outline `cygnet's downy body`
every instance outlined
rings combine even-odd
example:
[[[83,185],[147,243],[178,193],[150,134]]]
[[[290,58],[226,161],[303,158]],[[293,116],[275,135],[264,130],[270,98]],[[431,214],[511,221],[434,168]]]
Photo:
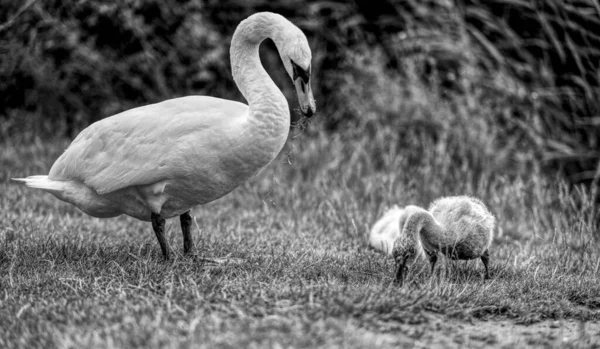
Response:
[[[392,255],[396,263],[396,281],[402,284],[407,268],[418,254],[419,249],[422,248],[429,258],[432,272],[437,261],[437,255],[439,251],[449,258],[455,260],[468,260],[481,258],[485,268],[485,277],[489,278],[488,266],[489,256],[488,250],[492,242],[495,219],[486,207],[480,200],[466,196],[444,197],[433,202],[427,210],[417,206],[405,206],[408,215],[405,222],[401,223],[402,231],[394,242]]]
[[[372,247],[392,257],[392,252],[394,243],[401,233],[405,222],[409,212],[403,208],[395,205],[385,211],[383,215],[373,226],[370,231],[369,238],[369,242]]]
[[[369,243],[372,247],[389,256],[392,257],[395,244],[399,244],[405,247],[404,252],[414,257],[406,264],[406,268],[411,262],[417,262],[417,255],[419,260],[426,261],[427,257],[418,239],[414,240],[405,235],[408,232],[403,229],[405,223],[410,214],[415,212],[415,208],[423,210],[415,206],[401,207],[395,205],[385,211],[381,218],[374,223],[370,231],[369,238]]]

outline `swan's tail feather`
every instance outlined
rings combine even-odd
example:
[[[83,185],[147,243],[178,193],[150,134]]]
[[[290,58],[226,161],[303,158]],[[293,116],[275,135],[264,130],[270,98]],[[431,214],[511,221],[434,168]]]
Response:
[[[11,180],[24,183],[28,187],[37,189],[41,189],[46,191],[56,193],[64,191],[65,187],[65,183],[61,181],[56,181],[49,179],[47,175],[39,175],[35,176],[31,176],[24,178],[11,178]]]

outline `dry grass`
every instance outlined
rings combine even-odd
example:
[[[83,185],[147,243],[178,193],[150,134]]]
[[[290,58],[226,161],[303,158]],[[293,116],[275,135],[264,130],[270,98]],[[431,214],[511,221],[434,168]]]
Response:
[[[182,243],[177,220],[168,222],[169,236],[177,258],[171,263],[164,263],[150,226],[127,217],[105,220],[91,218],[52,197],[8,182],[8,177],[45,173],[68,141],[26,142],[4,140],[0,149],[0,222],[0,347],[20,348],[143,347],[382,347],[413,344],[424,337],[420,329],[431,324],[432,314],[450,322],[476,319],[533,323],[546,319],[576,319],[584,322],[600,320],[600,294],[597,214],[590,190],[571,190],[559,181],[549,181],[534,171],[526,177],[508,177],[483,168],[475,178],[469,168],[451,165],[436,170],[449,145],[440,140],[435,147],[422,147],[418,164],[410,151],[397,148],[398,140],[382,136],[353,143],[317,132],[290,139],[285,152],[259,176],[221,200],[195,209],[197,255],[189,257],[181,255]],[[483,281],[479,262],[442,263],[434,278],[417,267],[408,278],[413,281],[401,289],[392,285],[393,263],[367,246],[367,229],[389,204],[425,204],[439,195],[469,194],[481,197],[496,215],[499,223],[491,254],[491,280]],[[200,256],[240,258],[243,262],[210,267],[201,263]],[[577,347],[595,347],[588,335]],[[407,325],[410,331],[398,330]]]
[[[9,22],[20,6],[12,4],[1,11],[0,50],[8,59],[1,60],[0,161],[0,347],[18,348],[299,347],[336,347],[443,346],[470,346],[468,338],[486,347],[503,346],[497,337],[479,333],[469,336],[460,324],[539,324],[548,319],[581,323],[579,340],[561,343],[559,333],[509,344],[524,346],[598,348],[588,328],[600,319],[600,214],[597,208],[597,130],[598,118],[597,29],[599,24],[595,1],[539,1],[534,4],[510,0],[486,3],[477,1],[381,1],[398,9],[369,19],[359,0],[352,5],[328,1],[234,2],[222,3],[191,0],[171,7],[160,2],[38,2]],[[313,49],[314,92],[321,115],[303,131],[296,129],[283,152],[263,173],[221,200],[195,209],[197,255],[181,256],[181,236],[177,220],[166,223],[176,258],[172,263],[164,263],[150,226],[127,217],[105,220],[94,219],[48,195],[9,183],[9,177],[44,174],[69,141],[62,138],[41,141],[39,137],[72,135],[92,121],[144,103],[187,94],[206,94],[233,99],[240,98],[229,76],[227,37],[245,14],[267,9],[283,13],[306,31]],[[466,194],[482,198],[499,220],[491,253],[491,280],[483,282],[480,262],[442,263],[433,278],[422,268],[413,269],[404,288],[392,286],[392,261],[366,246],[369,226],[392,204],[425,206],[439,196]],[[264,45],[262,60],[288,97],[293,95],[276,51]],[[212,266],[202,264],[202,257],[227,257],[244,262]],[[587,182],[587,188],[566,183],[547,168],[570,175],[570,183]],[[540,26],[532,32],[519,30],[520,20]]]

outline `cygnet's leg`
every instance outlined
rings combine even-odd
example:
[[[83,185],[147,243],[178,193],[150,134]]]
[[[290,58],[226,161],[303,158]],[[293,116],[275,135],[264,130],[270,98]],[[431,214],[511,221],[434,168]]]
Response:
[[[164,234],[165,219],[158,214],[152,213],[151,216],[152,226],[162,251],[165,260],[170,260],[170,249],[167,241]]]
[[[484,265],[485,269],[485,279],[489,279],[490,278],[488,269],[489,255],[489,251],[486,249],[482,255],[480,257]]]
[[[431,251],[433,252],[427,251],[427,255],[428,255],[431,267],[431,275],[433,275],[436,262],[437,262],[438,257],[436,251]]]
[[[192,218],[189,211],[188,211],[180,215],[180,222],[183,235],[184,253],[187,254],[191,252],[193,248],[193,239],[191,233],[190,228],[192,224]]]

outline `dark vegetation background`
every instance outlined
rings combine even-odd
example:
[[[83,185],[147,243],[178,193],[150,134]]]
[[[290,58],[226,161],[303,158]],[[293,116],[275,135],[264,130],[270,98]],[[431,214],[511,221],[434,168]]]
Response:
[[[37,1],[0,0],[0,138],[15,135],[35,139],[58,136],[72,137],[91,122],[140,105],[191,94],[204,94],[242,101],[230,75],[229,42],[237,23],[252,13],[267,10],[282,14],[305,31],[313,51],[313,89],[320,112],[304,137],[315,137],[323,132],[351,142],[367,137],[391,137],[390,147],[411,148],[418,162],[419,146],[446,146],[456,165],[471,168],[476,176],[478,168],[488,167],[510,176],[525,176],[533,169],[564,175],[569,182],[592,184],[600,178],[599,146],[600,134],[600,6],[597,1],[573,0],[463,0],[368,0],[343,1],[271,0],[132,0],[109,2],[103,0]],[[295,107],[293,92],[273,45],[268,42],[261,50],[263,63]],[[378,167],[377,151],[372,165]]]
[[[482,347],[599,348],[600,293],[599,127],[600,2],[596,0],[365,1],[221,0],[0,0],[0,297],[0,348],[324,347]],[[196,253],[184,257],[178,219],[167,221],[167,237],[176,257],[173,263],[165,263],[149,224],[126,216],[103,220],[89,217],[71,205],[10,182],[10,178],[44,174],[77,133],[92,122],[133,107],[194,93],[242,100],[230,76],[229,41],[236,25],[246,16],[263,9],[281,13],[305,31],[313,52],[313,88],[319,111],[307,127],[295,123],[283,151],[263,172],[225,197],[193,210]],[[491,280],[481,280],[481,261],[457,262],[441,258],[433,276],[425,264],[411,272],[410,283],[400,289],[392,284],[394,261],[367,247],[369,227],[393,204],[427,206],[435,197],[466,194],[481,198],[498,220],[491,251]],[[272,42],[260,47],[263,63],[295,109],[297,99]],[[225,257],[233,261],[217,266],[206,265],[201,257]],[[577,327],[575,336],[567,341],[563,321]]]

